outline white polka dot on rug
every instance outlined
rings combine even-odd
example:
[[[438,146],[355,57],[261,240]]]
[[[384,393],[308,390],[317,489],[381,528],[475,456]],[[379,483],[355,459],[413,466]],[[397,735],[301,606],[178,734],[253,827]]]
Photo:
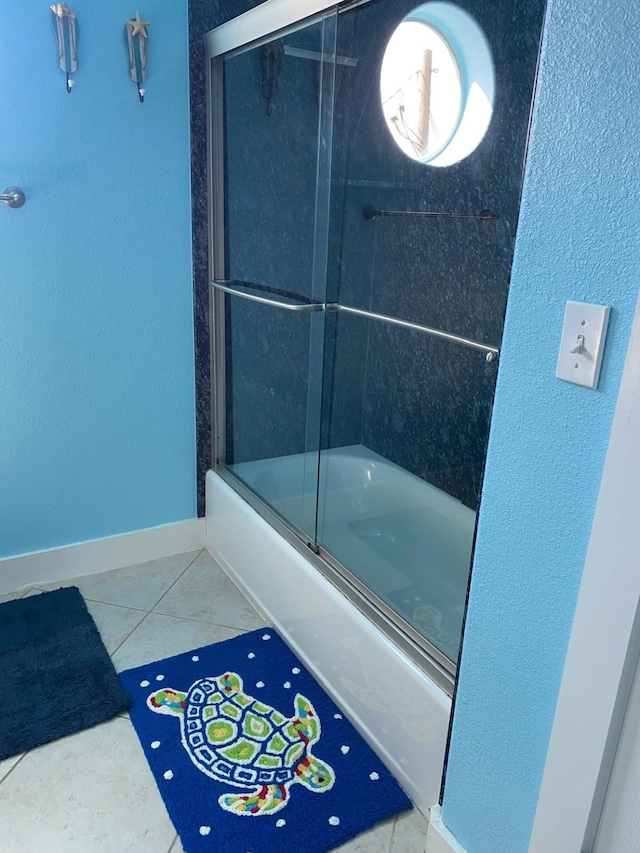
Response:
[[[200,826],[199,831],[199,832],[202,836],[206,836],[210,834],[211,830],[211,827],[202,825],[204,826]]]
[[[162,674],[160,674],[156,676],[156,681],[160,682],[164,680],[165,676]]]
[[[341,752],[346,755],[350,750],[350,747],[347,745],[342,745],[341,748]]]
[[[289,689],[291,688],[291,684],[289,681],[285,681],[287,682],[284,682],[283,686],[285,689]]]
[[[263,640],[266,641],[267,641],[271,639],[271,635],[269,634],[264,634],[262,637]]]
[[[373,781],[377,781],[380,778],[378,773],[374,771],[369,774],[369,778]]]
[[[192,661],[197,662],[199,661],[199,656],[197,655],[193,655],[191,659]]]
[[[334,713],[334,719],[341,719],[343,718],[341,714],[340,713],[336,713],[335,715]]]
[[[166,770],[163,775],[164,779],[169,780],[173,779],[173,771],[169,770]]]
[[[278,819],[280,820],[276,821],[276,827],[282,827],[286,825],[286,820],[282,819]]]
[[[248,658],[250,659],[254,659],[255,657],[255,653],[251,652],[248,654]]]
[[[295,667],[291,670],[292,672],[292,673],[296,675],[300,673],[300,668],[296,667]]]
[[[146,688],[147,687],[151,684],[150,683],[148,680],[144,680],[140,682],[140,687]]]
[[[151,748],[155,750],[156,749],[160,747],[161,743],[160,741],[156,740],[150,744]]]
[[[256,683],[256,687],[259,688],[261,688],[265,686],[264,682],[262,681],[260,681]]]
[[[340,821],[339,817],[335,816],[333,816],[329,818],[328,823],[333,826],[335,826],[339,825]]]

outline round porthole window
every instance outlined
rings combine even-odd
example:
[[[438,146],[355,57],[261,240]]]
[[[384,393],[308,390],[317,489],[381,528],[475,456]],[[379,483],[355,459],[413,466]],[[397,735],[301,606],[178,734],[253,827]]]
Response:
[[[428,2],[416,8],[403,19],[391,36],[384,55],[380,77],[380,90],[383,114],[392,137],[401,150],[414,160],[434,166],[447,166],[458,162],[472,153],[484,137],[492,116],[495,90],[495,71],[489,45],[483,32],[472,16],[450,2]]]

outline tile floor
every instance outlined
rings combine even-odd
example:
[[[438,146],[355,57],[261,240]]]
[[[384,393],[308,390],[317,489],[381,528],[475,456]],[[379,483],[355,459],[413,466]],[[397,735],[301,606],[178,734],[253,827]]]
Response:
[[[183,848],[167,815],[133,728],[125,714],[97,727],[0,762],[0,853],[168,853],[183,853]],[[196,551],[66,582],[79,586],[118,671],[213,643],[266,625],[262,618],[206,551]],[[344,853],[424,853],[426,845],[426,821],[417,809],[380,824],[338,849]],[[61,586],[55,583],[0,597],[0,602]]]

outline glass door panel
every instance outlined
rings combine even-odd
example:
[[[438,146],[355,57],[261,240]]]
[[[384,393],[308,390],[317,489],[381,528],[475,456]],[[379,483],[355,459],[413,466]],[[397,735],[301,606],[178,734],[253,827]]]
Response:
[[[327,419],[321,463],[318,540],[324,551],[363,585],[393,614],[397,615],[452,662],[457,659],[475,529],[476,513],[488,433],[496,365],[487,362],[485,354],[430,335],[381,321],[338,311],[333,323],[332,380],[325,411]],[[367,376],[354,376],[354,363],[363,364],[368,361]],[[353,357],[361,349],[361,359]]]
[[[224,431],[219,444],[219,461],[309,541],[315,542],[326,280],[329,180],[333,99],[333,65],[336,12],[283,36],[229,55],[214,63],[214,75],[224,108],[218,144],[224,146],[224,223],[215,263],[215,280],[219,334],[225,342],[218,350],[219,360],[224,360],[224,377],[217,406],[225,412]]]
[[[359,589],[368,590],[388,620],[407,628],[407,634],[453,673],[457,661],[479,501],[515,235],[528,124],[544,1],[504,0],[473,4],[473,17],[457,4],[381,0],[349,8],[338,16],[328,294],[336,309],[327,317],[319,507],[318,544],[321,553]]]

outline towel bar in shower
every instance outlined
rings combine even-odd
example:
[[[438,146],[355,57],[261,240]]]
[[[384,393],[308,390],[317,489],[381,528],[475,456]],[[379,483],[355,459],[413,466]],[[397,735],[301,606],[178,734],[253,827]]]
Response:
[[[493,362],[499,354],[499,349],[461,336],[445,332],[434,328],[365,310],[339,304],[328,304],[325,310],[334,310],[359,316],[419,332],[434,337],[452,342],[485,353],[487,362]]]
[[[492,362],[499,356],[499,348],[485,344],[457,335],[449,333],[427,326],[381,314],[336,303],[307,303],[291,304],[246,293],[229,286],[231,282],[213,280],[211,286],[220,291],[252,301],[291,311],[305,312],[322,310],[339,312],[359,316],[376,321],[394,325],[464,346],[484,353],[488,362]],[[238,282],[244,286],[251,286],[247,283]]]
[[[370,204],[366,204],[362,210],[362,215],[365,220],[370,221],[378,217],[405,217],[409,216],[418,217],[460,219],[465,219],[487,221],[499,220],[499,216],[488,211],[483,211],[478,214],[459,214],[452,212],[426,211],[394,210],[381,210]]]

